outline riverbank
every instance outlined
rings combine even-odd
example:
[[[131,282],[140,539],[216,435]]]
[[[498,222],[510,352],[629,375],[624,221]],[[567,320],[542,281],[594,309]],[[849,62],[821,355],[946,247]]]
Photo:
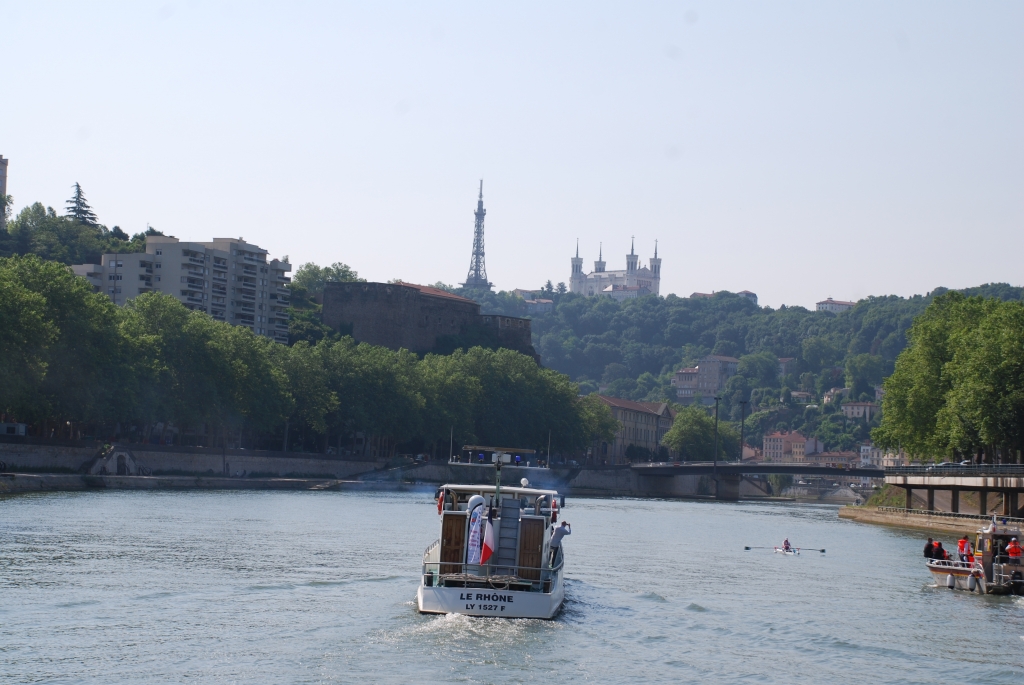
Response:
[[[985,520],[972,516],[959,516],[942,512],[927,513],[915,510],[911,512],[881,510],[877,507],[844,506],[838,510],[839,518],[870,524],[943,532],[972,534],[985,525]]]
[[[402,482],[386,482],[347,480],[323,478],[270,478],[203,476],[133,476],[68,474],[4,473],[0,477],[0,495],[39,492],[103,490],[314,490],[376,490],[408,491],[419,489],[432,491],[433,485],[419,485]]]

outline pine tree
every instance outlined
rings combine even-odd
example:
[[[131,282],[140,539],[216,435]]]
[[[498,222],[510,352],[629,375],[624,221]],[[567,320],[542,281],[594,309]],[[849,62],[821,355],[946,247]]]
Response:
[[[67,201],[66,206],[66,216],[73,219],[78,223],[91,226],[97,226],[98,222],[97,217],[87,202],[80,185],[77,181],[73,186],[75,191],[72,198]]]

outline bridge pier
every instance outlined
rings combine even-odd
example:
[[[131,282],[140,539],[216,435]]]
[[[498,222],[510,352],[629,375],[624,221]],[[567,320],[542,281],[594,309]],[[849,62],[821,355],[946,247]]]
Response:
[[[978,491],[979,501],[979,513],[982,515],[987,515],[988,511],[987,501],[988,497],[988,490],[982,489]]]
[[[905,509],[909,510],[913,508],[913,489],[909,487],[905,487],[905,492],[906,496],[905,501]]]
[[[951,512],[955,513],[959,513],[959,502],[960,490],[957,488],[952,488],[951,491]]]
[[[935,511],[935,488],[929,487],[927,490],[927,502],[926,509],[929,511]]]
[[[729,474],[727,475],[718,475],[716,483],[716,488],[715,499],[722,501],[739,501],[739,495],[741,475],[737,474]]]

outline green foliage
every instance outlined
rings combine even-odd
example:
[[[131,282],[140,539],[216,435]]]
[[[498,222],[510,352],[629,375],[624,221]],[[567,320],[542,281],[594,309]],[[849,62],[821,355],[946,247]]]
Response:
[[[346,264],[340,262],[336,262],[329,266],[321,267],[311,262],[300,265],[292,277],[292,284],[305,289],[310,298],[316,298],[322,295],[326,282],[363,282],[366,280],[359,278],[358,273]]]
[[[911,344],[897,360],[894,373],[886,381],[882,425],[872,433],[877,442],[888,447],[901,447],[917,458],[972,458],[979,455],[989,462],[1017,462],[1024,447],[1024,302],[965,296],[956,292],[949,292],[936,299],[924,314],[916,320],[909,336]]]
[[[73,185],[74,191],[73,196],[67,201],[65,215],[76,223],[91,226],[98,226],[98,222],[97,217],[86,200],[84,193],[79,183],[77,182]]]
[[[170,423],[215,437],[243,429],[281,445],[284,424],[298,433],[299,445],[321,446],[360,433],[385,439],[390,446],[413,441],[429,449],[454,440],[537,448],[546,446],[550,430],[552,448],[565,452],[584,449],[593,439],[611,440],[616,424],[605,404],[592,397],[580,397],[578,386],[562,374],[538,366],[532,358],[509,350],[492,351],[477,347],[446,356],[428,355],[422,359],[405,350],[393,351],[334,336],[282,346],[245,328],[218,322],[203,313],[188,310],[173,297],[155,293],[140,295],[119,309],[63,265],[30,256],[0,259],[0,413],[31,424],[38,435],[45,425],[92,424],[110,435],[117,425],[142,427],[144,441],[157,424]]]
[[[690,405],[679,409],[671,428],[662,440],[662,444],[681,455],[683,460],[692,461],[712,461],[715,457],[715,419],[705,408],[695,405]],[[731,423],[720,420],[718,426],[718,460],[735,460],[739,458],[739,432]]]
[[[65,264],[99,263],[102,255],[110,253],[134,253],[145,251],[145,235],[161,235],[151,228],[147,233],[138,233],[130,238],[118,227],[109,232],[106,227],[67,216],[58,216],[54,210],[37,202],[21,210],[15,218],[7,224],[6,231],[0,228],[0,257],[35,254],[42,259],[56,261]]]

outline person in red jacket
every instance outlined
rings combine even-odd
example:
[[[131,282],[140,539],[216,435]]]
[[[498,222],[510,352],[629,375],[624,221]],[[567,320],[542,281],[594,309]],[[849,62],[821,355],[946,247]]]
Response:
[[[1021,547],[1016,538],[1014,536],[1006,548],[1006,554],[1010,559],[1010,563],[1019,565],[1021,556]]]
[[[967,558],[970,552],[970,544],[966,535],[963,535],[958,542],[957,549],[957,553],[960,561],[967,561]]]

